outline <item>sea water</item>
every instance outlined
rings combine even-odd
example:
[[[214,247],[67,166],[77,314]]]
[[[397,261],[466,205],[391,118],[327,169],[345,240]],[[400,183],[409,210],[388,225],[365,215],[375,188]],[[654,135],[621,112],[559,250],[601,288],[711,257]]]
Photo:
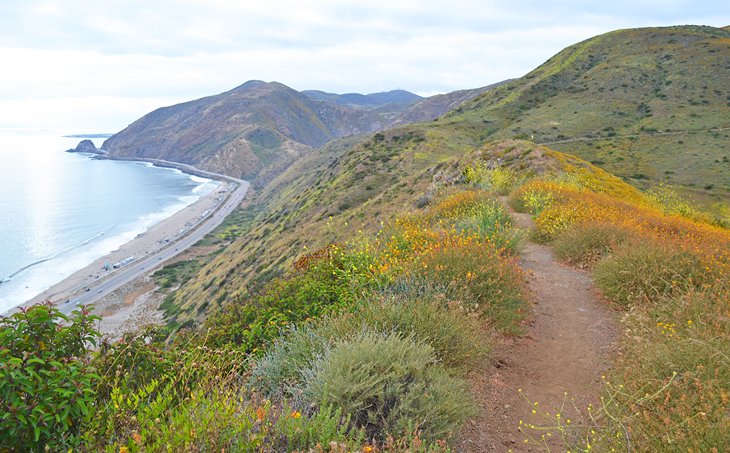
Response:
[[[172,169],[155,167],[148,163],[94,159],[89,155],[63,152],[76,146],[81,138],[70,138],[57,131],[34,131],[0,130],[0,283],[0,314],[28,300],[104,255],[115,250],[156,223],[189,205],[215,188],[215,182]],[[98,148],[104,139],[93,139]]]

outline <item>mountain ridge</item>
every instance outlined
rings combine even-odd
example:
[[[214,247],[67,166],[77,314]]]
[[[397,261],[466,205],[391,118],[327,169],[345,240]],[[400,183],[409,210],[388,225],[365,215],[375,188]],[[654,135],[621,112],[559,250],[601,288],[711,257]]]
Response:
[[[251,80],[222,93],[154,110],[106,140],[100,148],[113,157],[128,157],[151,158],[175,161],[249,180],[257,180],[257,185],[262,186],[303,155],[333,139],[376,132],[396,124],[434,118],[447,112],[453,103],[453,98],[446,96],[428,102],[428,110],[418,114],[418,101],[421,97],[403,90],[367,95],[352,94],[340,95],[318,92],[336,99],[336,103],[303,94],[281,83]],[[457,100],[466,100],[464,93],[476,95],[479,91],[459,92]],[[407,106],[409,118],[402,118],[398,116]],[[367,101],[365,106],[351,104],[352,98],[361,103]]]
[[[404,105],[409,105],[424,99],[423,97],[405,90],[399,89],[381,92],[367,94],[353,93],[336,94],[318,90],[303,90],[301,93],[313,99],[326,101],[342,105],[356,106],[367,109],[374,109],[385,106],[389,104]]]

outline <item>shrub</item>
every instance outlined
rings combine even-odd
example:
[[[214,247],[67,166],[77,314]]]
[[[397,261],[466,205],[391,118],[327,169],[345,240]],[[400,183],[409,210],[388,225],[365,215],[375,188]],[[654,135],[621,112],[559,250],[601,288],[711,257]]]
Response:
[[[271,348],[261,357],[256,361],[251,380],[251,384],[254,389],[270,396],[300,397],[302,389],[302,371],[310,368],[313,361],[316,357],[322,354],[332,341],[339,340],[339,338],[329,338],[323,335],[311,324],[299,327],[291,327],[283,337],[277,340]]]
[[[594,275],[597,286],[611,299],[623,305],[631,305],[656,299],[660,297],[684,292],[691,288],[700,287],[707,277],[705,268],[698,256],[689,251],[673,250],[665,246],[647,241],[648,242],[626,244],[618,248],[614,253],[598,262],[595,268]]]
[[[252,352],[277,337],[282,326],[312,318],[318,318],[351,306],[362,297],[362,293],[369,288],[377,288],[384,284],[371,269],[377,264],[374,257],[366,247],[332,245],[324,249],[302,258],[296,262],[297,272],[289,277],[271,281],[263,293],[252,296],[246,300],[229,303],[220,312],[208,319],[206,325],[209,329],[209,341],[216,345],[234,344]]]
[[[103,343],[93,359],[102,377],[97,388],[97,399],[85,426],[84,440],[88,450],[100,450],[106,446],[124,444],[132,451],[145,447],[148,451],[158,451],[167,443],[181,447],[196,436],[165,429],[171,425],[186,423],[199,429],[207,422],[207,413],[199,404],[207,404],[224,411],[229,403],[223,400],[231,388],[241,389],[241,373],[248,368],[246,355],[241,350],[209,348],[198,335],[179,335],[176,339],[179,343],[166,344],[160,332],[153,328],[136,335],[128,334],[120,341],[112,344]],[[190,420],[174,420],[188,412]],[[211,394],[220,395],[220,399],[208,398]],[[241,400],[236,391],[236,397],[232,404]]]
[[[314,325],[293,328],[256,362],[251,381],[254,388],[271,396],[299,397],[302,390],[302,370],[310,368],[313,361],[335,342],[350,339],[359,332],[367,330],[386,334],[396,332],[402,335],[411,335],[414,340],[431,346],[438,361],[446,366],[447,370],[462,373],[470,370],[487,358],[490,348],[488,340],[478,320],[462,311],[446,307],[444,301],[428,300],[416,300],[400,295],[396,296],[386,296],[384,300],[360,304],[352,312],[326,318]]]
[[[351,313],[345,313],[341,316],[327,319],[322,322],[320,329],[328,337],[344,338],[348,332],[359,332],[366,328],[370,330],[383,333],[398,332],[403,335],[411,335],[414,340],[432,347],[437,360],[451,370],[458,372],[469,371],[485,360],[490,351],[489,336],[477,318],[456,307],[448,308],[443,297],[422,298],[418,299],[404,295],[395,296],[385,295],[382,300],[360,305]]]
[[[500,167],[489,168],[484,164],[480,162],[465,168],[463,174],[465,181],[480,188],[490,190],[504,196],[525,182],[525,177],[517,174],[516,172],[508,168]]]
[[[482,243],[474,238],[460,236],[445,238],[423,253],[412,265],[412,278],[435,282],[447,288],[445,296],[450,300],[486,318],[496,329],[513,333],[519,332],[519,322],[524,314],[524,301],[522,295],[522,276],[515,260],[501,256],[498,250],[491,245]]]
[[[279,445],[283,451],[310,451],[318,446],[329,446],[333,443],[340,446],[356,445],[364,443],[364,432],[356,429],[351,429],[350,416],[343,412],[342,408],[335,409],[331,406],[323,406],[314,411],[311,415],[305,416],[296,410],[284,410],[282,415],[277,420],[273,430],[274,440],[274,446]]]
[[[89,364],[87,346],[96,344],[99,334],[93,327],[93,323],[98,317],[94,316],[83,306],[70,317],[64,316],[51,302],[32,306],[7,317],[0,317],[0,449],[23,450],[40,450],[44,447],[54,450],[65,450],[77,444],[81,426],[94,402],[94,385],[98,378],[94,368]]]
[[[583,267],[590,267],[627,240],[630,232],[620,227],[609,223],[590,223],[577,226],[566,231],[559,235],[553,243],[553,248],[558,258],[571,264]]]
[[[538,215],[544,210],[556,202],[557,198],[555,192],[558,186],[551,184],[537,181],[523,186],[516,190],[510,197],[509,203],[517,212],[527,212],[533,215]]]
[[[425,439],[447,439],[460,424],[475,413],[468,392],[462,381],[451,377],[441,368],[436,366],[434,353],[431,347],[395,333],[383,334],[364,331],[351,340],[337,342],[312,364],[312,368],[306,372],[304,394],[306,398],[321,407],[335,405],[351,415],[353,425],[364,429],[369,437],[383,442],[389,433],[397,435],[416,429],[420,430]]]
[[[647,192],[648,197],[659,207],[662,212],[669,215],[676,215],[700,222],[705,222],[710,223],[711,219],[706,215],[702,214],[672,188],[665,183],[662,182]]]

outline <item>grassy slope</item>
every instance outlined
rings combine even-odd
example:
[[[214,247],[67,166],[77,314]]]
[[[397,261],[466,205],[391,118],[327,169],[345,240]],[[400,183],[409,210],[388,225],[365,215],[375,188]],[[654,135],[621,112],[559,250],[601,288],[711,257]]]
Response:
[[[484,124],[484,138],[509,138],[517,136],[548,144],[558,150],[573,153],[641,186],[660,179],[684,186],[706,204],[728,200],[730,196],[730,156],[727,150],[730,139],[730,78],[723,76],[730,68],[730,33],[726,30],[707,27],[684,26],[616,31],[590,39],[567,48],[527,75],[471,101],[450,116],[455,120]]]
[[[256,218],[249,230],[175,294],[175,303],[183,308],[178,320],[195,319],[201,306],[212,307],[225,301],[239,301],[258,282],[281,274],[301,254],[330,242],[350,238],[358,230],[373,230],[396,213],[412,207],[428,193],[432,182],[446,177],[444,170],[448,163],[488,141],[522,135],[540,142],[552,142],[570,137],[595,136],[587,140],[552,145],[595,162],[623,177],[642,173],[648,177],[670,175],[683,184],[714,185],[706,191],[727,200],[730,188],[730,163],[723,163],[722,145],[728,140],[723,132],[715,135],[707,130],[728,126],[730,79],[715,74],[725,72],[730,32],[707,27],[676,27],[613,32],[567,48],[530,74],[482,95],[439,120],[390,130],[361,140],[351,139],[334,142],[305,156],[256,195],[248,209]],[[671,138],[696,146],[690,153],[682,147],[659,147]],[[650,135],[651,129],[678,131],[676,135]],[[640,135],[634,143],[628,135]]]
[[[425,170],[452,157],[474,149],[477,143],[466,138],[459,139],[450,132],[434,126],[408,126],[377,135],[355,145],[350,141],[335,142],[301,159],[255,196],[248,209],[255,213],[257,220],[248,232],[230,246],[176,295],[176,302],[192,316],[203,301],[236,300],[247,293],[255,280],[262,281],[281,274],[301,254],[335,241],[349,239],[357,230],[372,231],[396,212],[409,209],[428,189],[433,176]],[[179,320],[188,318],[183,312]]]

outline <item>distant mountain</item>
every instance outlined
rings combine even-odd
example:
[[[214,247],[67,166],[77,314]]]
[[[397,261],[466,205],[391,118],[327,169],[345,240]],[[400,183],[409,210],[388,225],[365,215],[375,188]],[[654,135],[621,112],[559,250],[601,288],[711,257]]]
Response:
[[[362,108],[370,110],[382,108],[389,105],[404,107],[413,104],[425,98],[404,90],[394,90],[386,92],[374,93],[365,95],[357,93],[336,94],[315,90],[304,90],[301,93],[313,99],[331,102],[336,104]]]
[[[298,92],[278,82],[249,81],[230,91],[188,102],[158,109],[146,115],[105,141],[101,148],[111,156],[156,158],[184,163],[250,180],[258,179],[260,186],[299,158],[303,154],[334,139],[380,131],[394,124],[433,119],[447,112],[456,101],[445,95],[449,102],[434,101],[419,109],[420,96],[401,90],[365,95],[353,93],[339,95],[317,91]],[[468,98],[465,91],[453,98],[459,100]],[[407,116],[415,120],[401,117],[407,106]]]
[[[406,124],[432,120],[458,107],[466,101],[510,81],[508,80],[479,88],[455,91],[450,93],[435,95],[421,100],[410,105],[401,112],[394,124]]]
[[[101,148],[113,156],[158,158],[180,162],[252,180],[266,169],[294,160],[309,149],[319,146],[335,138],[372,132],[383,129],[387,124],[379,114],[326,102],[316,101],[282,84],[275,82],[250,81],[234,89],[217,95],[158,109],[146,115],[104,142]]]

